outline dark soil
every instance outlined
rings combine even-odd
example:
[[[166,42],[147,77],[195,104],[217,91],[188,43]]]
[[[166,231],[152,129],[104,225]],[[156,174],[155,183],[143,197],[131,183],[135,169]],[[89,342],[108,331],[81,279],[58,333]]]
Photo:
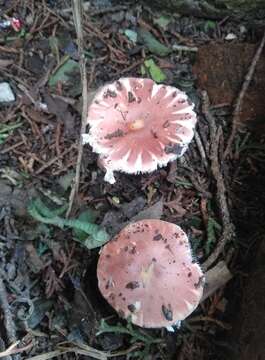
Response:
[[[200,47],[193,70],[198,78],[198,84],[200,88],[207,89],[210,98],[213,105],[218,105],[222,104],[230,106],[234,101],[240,89],[244,77],[250,65],[256,49],[255,44],[245,43],[227,43],[223,44],[213,43]],[[264,108],[262,99],[264,91],[265,64],[261,60],[257,66],[255,74],[243,103],[241,119],[242,122],[249,120],[258,119],[263,117]],[[209,69],[206,73],[205,69]]]
[[[231,129],[232,110],[262,35],[246,22],[236,22],[228,18],[220,22],[177,15],[160,19],[161,14],[151,11],[148,7],[123,5],[113,6],[107,1],[103,7],[93,0],[84,17],[84,31],[89,93],[91,97],[99,86],[124,76],[151,76],[143,62],[152,58],[166,77],[164,83],[183,89],[194,103],[198,116],[197,139],[193,140],[184,156],[169,165],[150,174],[129,175],[115,172],[116,182],[113,186],[104,181],[104,171],[98,167],[97,156],[88,145],[84,146],[80,184],[71,216],[74,220],[85,210],[89,210],[89,217],[113,236],[129,222],[145,218],[163,219],[181,226],[188,234],[196,258],[202,265],[212,255],[222,238],[225,226],[224,215],[235,225],[235,236],[229,236],[222,251],[210,266],[224,260],[233,276],[233,280],[213,293],[196,310],[175,332],[142,329],[131,325],[121,319],[102,297],[97,286],[96,270],[99,248],[90,249],[70,228],[63,228],[37,221],[30,216],[28,207],[34,199],[41,198],[50,210],[57,209],[68,202],[76,164],[81,114],[81,91],[76,36],[69,1],[13,2],[5,1],[1,9],[7,17],[18,16],[22,21],[22,30],[17,34],[11,27],[0,31],[0,83],[8,82],[17,99],[13,102],[0,104],[0,352],[8,349],[4,359],[44,359],[55,358],[76,359],[91,358],[106,359],[111,354],[114,359],[146,359],[211,360],[262,359],[264,354],[264,326],[261,319],[264,311],[264,256],[264,163],[264,107],[265,71],[264,50],[259,60],[256,71],[244,99],[243,108],[231,154],[224,160],[223,154]],[[172,51],[165,57],[139,39],[135,42],[124,31],[130,29],[136,35],[140,28],[148,31],[162,44],[171,49],[175,44],[199,50]],[[204,109],[202,90],[207,90],[211,104]],[[224,214],[220,204],[220,195],[228,203],[228,214]],[[219,129],[219,142],[211,131],[212,124]],[[219,178],[224,178],[225,192],[220,194]],[[63,78],[57,71],[68,63]],[[213,169],[217,162],[220,172],[218,179]],[[15,351],[8,347],[16,342]],[[227,40],[229,34],[234,34],[233,40]],[[16,128],[9,130],[7,126],[15,124]],[[213,118],[213,124],[209,123],[209,113]]]

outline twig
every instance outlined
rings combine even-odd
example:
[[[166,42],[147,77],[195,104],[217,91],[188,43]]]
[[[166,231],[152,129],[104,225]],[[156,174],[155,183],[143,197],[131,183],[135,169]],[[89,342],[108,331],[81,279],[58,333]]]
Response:
[[[5,350],[1,352],[0,353],[0,358],[6,357],[12,355],[18,354],[28,350],[32,347],[34,343],[32,341],[24,346],[19,348],[18,346],[21,342],[22,341],[18,340],[11,345]]]
[[[5,285],[2,278],[2,276],[0,273],[0,308],[2,311],[4,318],[4,323],[7,339],[9,343],[13,343],[17,341],[16,334],[16,327],[14,322],[12,316],[7,298],[7,295]]]
[[[203,162],[205,169],[207,170],[209,166],[208,163],[204,147],[199,134],[198,131],[195,130],[194,136],[196,144]]]
[[[8,148],[1,150],[0,153],[1,154],[9,153],[10,152],[16,148],[24,144],[24,141],[20,141],[22,142],[19,142],[13,145],[8,147]]]
[[[70,152],[70,151],[76,147],[75,143],[74,145],[73,143],[71,146],[58,156],[57,156],[49,161],[40,168],[35,172],[35,175],[39,175],[40,174],[49,167],[57,161],[63,157]]]
[[[176,51],[184,51],[197,52],[198,50],[198,48],[197,47],[193,47],[182,45],[174,44],[172,47],[173,50]]]
[[[19,53],[19,50],[14,48],[9,47],[5,47],[0,45],[0,50],[1,52],[14,53],[14,54]]]
[[[252,60],[252,61],[245,78],[240,92],[238,97],[235,103],[233,114],[232,123],[232,129],[227,144],[224,154],[224,158],[225,158],[231,153],[231,149],[236,133],[241,114],[242,104],[245,95],[247,91],[254,74],[256,67],[257,64],[261,55],[265,42],[265,31],[262,38],[262,39],[258,48]]]
[[[28,358],[28,360],[46,360],[68,353],[73,353],[77,355],[85,355],[86,357],[90,357],[94,359],[105,360],[109,358],[113,358],[117,357],[124,356],[138,349],[142,345],[138,344],[133,344],[130,348],[113,353],[101,351],[86,345],[82,343],[75,344],[71,343],[63,343],[58,345],[58,349],[47,353],[35,356]]]
[[[81,0],[72,0],[73,11],[75,28],[76,28],[78,47],[79,55],[79,59],[81,78],[83,86],[82,91],[82,96],[83,102],[81,124],[80,138],[79,140],[78,153],[75,178],[72,187],[69,199],[69,205],[66,216],[67,218],[70,215],[75,198],[78,191],[80,179],[80,174],[83,151],[82,134],[84,134],[86,129],[86,120],[88,108],[88,93],[87,84],[86,61],[84,50],[83,30],[82,25],[82,7]]]
[[[214,323],[219,326],[223,328],[228,330],[231,329],[231,325],[228,324],[217,319],[209,317],[210,316],[195,316],[197,317],[193,317],[187,320],[188,323],[201,322],[210,322]]]
[[[144,63],[144,59],[141,59],[135,62],[131,65],[124,69],[119,71],[117,74],[118,75],[120,75],[131,71],[136,67]]]
[[[9,356],[14,353],[14,349],[16,348],[20,341],[17,341],[11,345],[5,350],[0,352],[0,358]]]
[[[226,197],[226,191],[225,184],[219,161],[219,146],[222,133],[222,128],[219,126],[217,129],[214,116],[210,113],[209,108],[209,101],[207,93],[202,91],[203,101],[203,107],[202,109],[206,119],[209,123],[211,148],[210,152],[211,168],[213,176],[216,182],[216,188],[217,192],[216,196],[221,217],[223,227],[222,234],[214,250],[207,260],[203,264],[203,268],[206,269],[210,267],[217,259],[224,249],[226,244],[233,238],[234,234],[234,228],[230,218],[229,210]]]

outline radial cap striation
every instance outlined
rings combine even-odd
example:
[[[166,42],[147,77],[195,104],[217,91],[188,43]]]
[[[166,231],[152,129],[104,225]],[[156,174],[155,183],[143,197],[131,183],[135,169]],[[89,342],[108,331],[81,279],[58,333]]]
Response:
[[[150,79],[134,78],[121,78],[121,79],[100,89],[95,96],[89,108],[87,122],[90,127],[89,134],[83,134],[84,143],[88,142],[100,156],[107,171],[106,181],[115,182],[113,171],[121,171],[126,173],[151,172],[183,155],[193,137],[196,120],[196,115],[193,110],[194,106],[188,99],[185,93],[171,86],[159,85]]]

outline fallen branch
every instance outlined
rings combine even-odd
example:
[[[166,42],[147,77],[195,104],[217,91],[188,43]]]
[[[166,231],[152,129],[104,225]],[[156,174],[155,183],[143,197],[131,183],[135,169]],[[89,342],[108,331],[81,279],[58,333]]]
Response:
[[[78,192],[79,187],[81,166],[83,151],[82,134],[85,133],[86,127],[86,122],[88,106],[88,93],[87,84],[86,61],[84,51],[83,29],[82,26],[82,7],[81,0],[72,0],[73,13],[74,17],[74,22],[77,35],[79,58],[80,69],[82,85],[82,96],[83,104],[82,109],[81,126],[79,142],[75,178],[72,187],[69,199],[69,205],[66,216],[67,218],[70,215],[75,198],[75,197]]]
[[[211,113],[209,109],[209,101],[207,93],[203,92],[202,94],[203,98],[203,105],[202,110],[209,125],[210,133],[210,141],[211,147],[210,151],[211,169],[214,178],[216,182],[216,197],[221,217],[222,223],[222,234],[218,241],[216,247],[212,253],[208,258],[203,264],[203,268],[206,270],[216,261],[219,256],[223,251],[227,243],[230,242],[234,235],[234,227],[231,221],[226,195],[226,189],[219,158],[219,146],[221,139],[222,133],[222,129],[220,126],[217,128],[214,116]]]
[[[205,277],[205,283],[203,295],[201,302],[205,300],[217,291],[217,290],[226,285],[227,282],[232,279],[233,276],[227,267],[226,263],[224,261],[220,261],[211,269],[206,272]]]
[[[265,31],[261,41],[261,42],[253,58],[250,66],[244,80],[241,90],[237,99],[236,100],[233,113],[232,124],[232,128],[230,136],[228,140],[226,148],[224,154],[224,158],[225,158],[231,153],[231,149],[236,133],[241,113],[243,100],[254,74],[256,67],[257,64],[261,55],[265,42]]]

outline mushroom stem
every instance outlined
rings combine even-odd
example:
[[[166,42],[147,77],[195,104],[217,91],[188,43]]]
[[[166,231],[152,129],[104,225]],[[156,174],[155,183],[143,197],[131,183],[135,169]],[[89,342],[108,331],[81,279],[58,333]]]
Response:
[[[114,184],[116,181],[116,179],[115,179],[113,170],[110,169],[106,167],[105,170],[106,168],[106,173],[104,177],[104,180],[109,183],[112,184]]]
[[[86,133],[82,134],[82,144],[84,145],[89,143],[90,138],[89,134],[84,134]]]

